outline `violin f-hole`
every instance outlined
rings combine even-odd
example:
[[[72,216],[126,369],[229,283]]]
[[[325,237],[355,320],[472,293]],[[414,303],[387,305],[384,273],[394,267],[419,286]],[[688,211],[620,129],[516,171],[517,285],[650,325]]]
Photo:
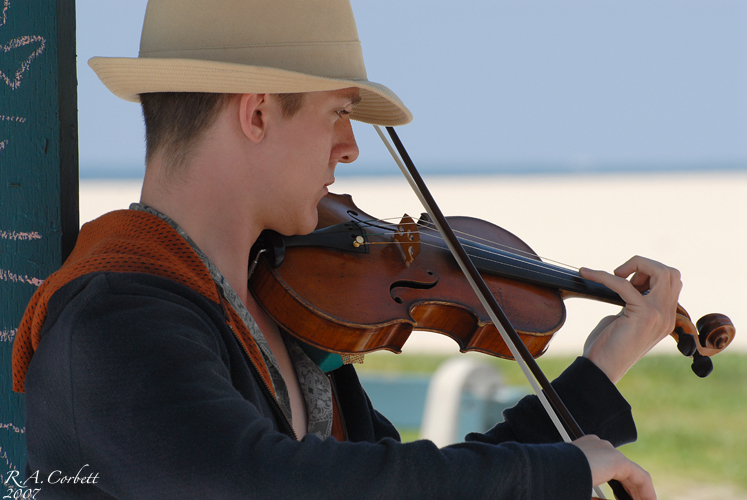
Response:
[[[433,277],[433,281],[429,282],[409,280],[400,280],[393,282],[390,286],[390,296],[396,303],[401,304],[403,303],[403,299],[397,294],[395,294],[395,289],[402,288],[426,290],[434,287],[438,284],[439,278],[437,274],[432,271],[428,271],[427,274]]]

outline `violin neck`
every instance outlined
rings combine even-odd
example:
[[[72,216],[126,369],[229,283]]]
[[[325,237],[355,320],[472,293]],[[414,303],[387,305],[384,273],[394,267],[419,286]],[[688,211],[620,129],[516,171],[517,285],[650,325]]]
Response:
[[[464,247],[480,272],[516,280],[527,283],[556,288],[571,296],[579,296],[618,305],[624,306],[625,303],[618,294],[605,286],[582,278],[577,271],[541,261],[538,257],[517,254],[470,241],[461,241]]]

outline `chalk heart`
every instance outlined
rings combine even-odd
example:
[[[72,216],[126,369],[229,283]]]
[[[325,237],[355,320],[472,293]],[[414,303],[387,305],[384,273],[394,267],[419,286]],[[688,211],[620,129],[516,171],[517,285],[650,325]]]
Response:
[[[5,73],[0,67],[0,79],[4,81],[12,90],[16,90],[20,86],[24,73],[29,69],[31,62],[45,50],[45,38],[38,36],[24,36],[12,40],[0,47],[0,54],[3,60],[9,59],[18,64],[19,58],[12,57],[20,53],[27,52],[31,49],[30,55],[21,61],[15,73],[11,76],[12,71]],[[27,47],[24,51],[23,47]]]

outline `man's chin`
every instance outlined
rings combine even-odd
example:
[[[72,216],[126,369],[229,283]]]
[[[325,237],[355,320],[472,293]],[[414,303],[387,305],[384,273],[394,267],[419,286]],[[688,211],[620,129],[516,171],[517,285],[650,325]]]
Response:
[[[318,223],[318,214],[316,210],[314,210],[313,215],[307,218],[307,220],[300,222],[292,227],[282,228],[282,230],[277,230],[277,232],[285,236],[305,235],[310,233],[317,229],[316,228]]]

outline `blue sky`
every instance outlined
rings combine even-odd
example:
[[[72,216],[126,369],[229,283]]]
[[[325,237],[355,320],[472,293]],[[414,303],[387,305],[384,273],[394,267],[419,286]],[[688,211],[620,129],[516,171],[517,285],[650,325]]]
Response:
[[[414,159],[423,170],[446,171],[541,166],[565,168],[747,165],[747,5],[739,0],[465,0],[455,1],[352,0],[369,77],[392,88],[412,110],[416,119],[399,132]],[[136,56],[146,0],[77,0],[80,154],[82,175],[117,173],[135,175],[143,171],[143,135],[139,106],[117,99],[106,90],[85,62],[92,56]],[[396,170],[370,126],[357,126],[356,130],[361,150],[360,160],[346,169],[363,172]]]

